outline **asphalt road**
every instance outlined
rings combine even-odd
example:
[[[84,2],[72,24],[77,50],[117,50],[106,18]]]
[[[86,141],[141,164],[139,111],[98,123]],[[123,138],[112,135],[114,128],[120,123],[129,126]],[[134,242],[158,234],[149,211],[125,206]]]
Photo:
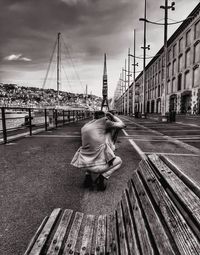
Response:
[[[56,130],[45,132],[13,142],[7,145],[0,145],[0,212],[0,254],[5,255],[16,255],[23,254],[30,240],[44,217],[57,207],[68,208],[86,213],[97,214],[110,213],[116,206],[119,200],[128,180],[137,166],[143,154],[156,153],[164,154],[172,160],[188,174],[191,179],[200,184],[200,175],[198,167],[200,163],[200,126],[193,126],[178,124],[158,123],[154,121],[150,120],[135,119],[130,117],[121,117],[127,123],[127,128],[119,134],[116,154],[122,158],[123,164],[120,170],[111,176],[106,191],[102,192],[84,189],[82,185],[84,177],[84,173],[71,166],[70,162],[75,152],[80,147],[80,129],[84,122],[70,124]]]
[[[200,123],[193,124],[180,122],[178,123],[163,123],[148,119],[137,119],[123,116],[122,118],[127,124],[127,128],[124,132],[129,141],[137,151],[140,155],[145,154],[156,153],[164,156],[168,158],[176,165],[194,182],[200,187],[200,167],[199,169],[200,161]]]

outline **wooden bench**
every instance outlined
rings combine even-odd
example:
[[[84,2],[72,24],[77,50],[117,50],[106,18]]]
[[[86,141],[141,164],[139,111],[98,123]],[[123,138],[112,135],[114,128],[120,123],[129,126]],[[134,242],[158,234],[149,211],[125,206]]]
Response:
[[[60,255],[69,254],[107,254],[130,255],[137,254],[142,255],[161,254],[166,255],[177,254],[200,255],[200,199],[189,184],[181,180],[167,164],[156,155],[150,155],[147,159],[140,162],[139,166],[128,183],[127,188],[122,194],[122,198],[115,211],[110,215],[87,215],[67,209],[68,210],[54,209],[50,216],[45,218],[26,250],[25,255],[35,255],[56,254]]]

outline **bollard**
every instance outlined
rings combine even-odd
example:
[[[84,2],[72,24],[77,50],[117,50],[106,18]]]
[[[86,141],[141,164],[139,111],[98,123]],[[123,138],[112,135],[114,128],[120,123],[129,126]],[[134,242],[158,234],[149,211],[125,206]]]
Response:
[[[65,123],[65,111],[63,109],[63,127]]]
[[[56,129],[58,126],[58,120],[57,109],[55,109],[55,121]]]
[[[29,131],[31,137],[32,135],[32,123],[31,110],[32,109],[28,108],[29,116]]]
[[[5,112],[5,108],[3,107],[1,109],[2,117],[2,121],[3,135],[3,139],[5,145],[7,142],[7,136],[6,123]]]
[[[50,128],[54,128],[54,121],[55,123],[54,118],[54,111],[52,108],[51,111],[50,109],[48,113],[49,117],[49,126]]]
[[[68,111],[68,122],[70,122],[70,111]]]
[[[47,121],[47,110],[46,109],[44,110],[45,116],[45,131],[49,130],[48,129],[47,124],[48,126]]]

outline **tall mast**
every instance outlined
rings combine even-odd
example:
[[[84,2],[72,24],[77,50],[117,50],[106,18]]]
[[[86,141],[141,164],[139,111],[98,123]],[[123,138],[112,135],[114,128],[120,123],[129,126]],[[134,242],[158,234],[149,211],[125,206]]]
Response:
[[[104,54],[104,64],[103,79],[103,87],[102,94],[103,98],[101,106],[101,110],[103,110],[103,107],[107,107],[107,110],[109,110],[108,99],[108,90],[107,77],[107,73],[106,58],[106,54]]]
[[[88,92],[88,85],[86,84],[85,98],[85,102],[87,105]]]
[[[60,81],[60,69],[61,61],[60,46],[60,37],[61,33],[59,31],[57,38],[57,100],[59,105],[59,97]]]

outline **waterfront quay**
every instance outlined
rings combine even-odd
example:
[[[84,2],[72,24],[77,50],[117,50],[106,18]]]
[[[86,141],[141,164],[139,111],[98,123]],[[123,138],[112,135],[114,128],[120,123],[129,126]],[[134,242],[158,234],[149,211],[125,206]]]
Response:
[[[49,215],[54,208],[67,208],[85,213],[98,215],[103,214],[108,214],[115,209],[117,204],[121,200],[121,195],[133,173],[138,166],[140,160],[149,154],[155,153],[163,156],[167,158],[181,170],[184,175],[187,175],[190,180],[198,186],[200,186],[200,175],[199,171],[200,157],[200,123],[165,123],[161,123],[151,119],[134,119],[136,118],[121,115],[120,117],[126,124],[126,129],[121,131],[117,143],[116,155],[120,156],[123,162],[122,166],[110,179],[106,190],[102,192],[93,189],[93,191],[83,188],[84,173],[71,166],[70,162],[74,154],[81,144],[80,128],[89,120],[80,120],[79,122],[69,123],[60,127],[28,136],[22,139],[18,139],[8,143],[0,145],[0,170],[1,174],[0,185],[0,204],[1,208],[0,223],[1,227],[0,234],[0,240],[1,254],[6,255],[10,255],[23,254],[30,240],[42,221],[46,215]]]

